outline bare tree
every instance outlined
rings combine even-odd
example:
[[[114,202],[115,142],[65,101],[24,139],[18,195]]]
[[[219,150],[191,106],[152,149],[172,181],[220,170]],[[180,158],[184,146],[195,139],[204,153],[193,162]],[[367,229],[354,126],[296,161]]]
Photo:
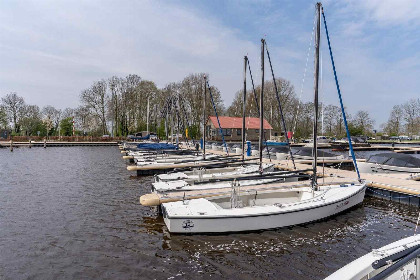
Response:
[[[6,96],[1,99],[2,100],[2,104],[5,109],[9,119],[13,124],[14,131],[17,133],[20,131],[19,121],[25,106],[25,104],[24,99],[16,94],[16,93],[13,92],[6,95]]]
[[[61,119],[62,112],[60,109],[56,109],[56,108],[50,105],[46,105],[42,110],[42,114],[45,120],[46,119],[50,119],[52,122],[54,130],[57,130]]]
[[[418,99],[412,99],[407,102],[403,105],[404,114],[406,123],[406,130],[407,134],[411,135],[415,135],[419,133],[420,131],[420,98],[416,98]]]
[[[357,112],[352,121],[352,122],[354,126],[360,128],[364,135],[368,134],[372,132],[373,126],[375,122],[370,116],[368,111],[364,111],[362,110]]]
[[[394,105],[391,112],[387,123],[384,129],[390,135],[399,135],[402,131],[403,127],[404,113],[403,107],[400,105]]]
[[[20,122],[21,124],[22,130],[25,131],[25,135],[26,135],[30,136],[35,134],[42,124],[42,121],[40,109],[37,105],[25,105],[22,111],[22,117]]]
[[[105,80],[100,80],[102,81],[95,82],[89,89],[83,90],[80,96],[82,104],[91,110],[92,114],[98,118],[100,123],[103,134],[107,134],[106,116],[106,112],[108,101],[107,103],[108,98],[107,91],[107,84]]]

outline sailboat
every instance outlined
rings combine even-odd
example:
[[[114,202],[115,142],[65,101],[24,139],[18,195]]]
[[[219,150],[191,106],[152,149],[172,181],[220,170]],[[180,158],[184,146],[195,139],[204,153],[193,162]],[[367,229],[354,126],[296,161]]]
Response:
[[[400,154],[392,152],[388,152],[386,153],[381,153],[372,155],[365,161],[361,161],[357,164],[360,166],[360,172],[365,173],[409,173],[413,174],[420,173],[420,158],[418,158],[408,154]]]
[[[259,165],[255,164],[251,164],[238,167],[226,167],[222,168],[202,169],[198,169],[190,171],[179,172],[175,172],[166,174],[162,174],[155,176],[155,182],[161,182],[177,180],[195,180],[200,181],[220,178],[233,177],[241,175],[257,174],[259,171]],[[274,171],[274,164],[264,163],[263,166],[263,173]]]
[[[314,155],[312,185],[307,187],[294,187],[274,190],[253,192],[248,189],[242,193],[239,187],[232,185],[232,191],[230,195],[218,196],[211,198],[203,198],[171,202],[162,204],[162,212],[165,223],[170,233],[219,233],[262,230],[283,227],[312,222],[337,214],[362,202],[364,198],[366,187],[364,183],[360,183],[329,185],[317,185],[317,163],[316,144],[318,109],[318,85],[320,21],[320,13],[321,3],[316,4],[318,16],[315,73],[315,90],[314,143]],[[260,120],[263,119],[264,64],[264,52],[265,40],[261,39],[261,59],[262,81],[260,99]],[[260,133],[259,145],[260,149],[260,163],[262,166],[262,133]],[[262,122],[259,131],[263,131]]]
[[[416,234],[416,235],[405,238],[392,243],[375,250],[355,260],[324,279],[325,280],[363,280],[367,279],[374,280],[387,279],[391,280],[410,279],[420,279],[420,259],[418,258],[420,255],[420,234]]]

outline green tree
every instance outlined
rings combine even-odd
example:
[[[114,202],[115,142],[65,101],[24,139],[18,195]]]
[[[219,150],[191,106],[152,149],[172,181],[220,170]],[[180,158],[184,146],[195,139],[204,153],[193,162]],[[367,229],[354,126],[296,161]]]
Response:
[[[61,135],[66,136],[71,136],[72,134],[73,126],[72,119],[73,118],[69,117],[64,119],[60,122]]]

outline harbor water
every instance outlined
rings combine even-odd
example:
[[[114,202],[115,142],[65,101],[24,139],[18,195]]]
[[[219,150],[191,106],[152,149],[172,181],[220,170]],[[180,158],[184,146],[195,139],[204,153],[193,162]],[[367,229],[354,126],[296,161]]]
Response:
[[[218,235],[198,235],[186,236],[169,234],[162,219],[154,209],[139,205],[138,199],[140,195],[150,192],[151,177],[131,177],[117,147],[58,147],[54,148],[18,148],[11,152],[7,149],[0,149],[0,279],[322,279],[349,262],[379,247],[413,234],[418,215],[417,208],[375,198],[366,197],[363,204],[340,215],[315,223],[267,231]]]

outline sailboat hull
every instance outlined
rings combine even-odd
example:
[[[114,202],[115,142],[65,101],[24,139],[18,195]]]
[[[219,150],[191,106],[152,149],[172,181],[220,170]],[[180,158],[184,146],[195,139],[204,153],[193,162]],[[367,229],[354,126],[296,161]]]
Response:
[[[339,188],[334,190],[323,199],[309,200],[305,203],[277,205],[275,204],[271,205],[226,209],[214,209],[210,201],[203,199],[198,199],[196,203],[200,206],[200,211],[195,213],[189,209],[181,209],[184,202],[167,203],[162,205],[164,220],[168,228],[171,233],[218,233],[231,232],[252,231],[278,228],[307,223],[312,222],[332,216],[344,211],[362,202],[365,194],[365,184]],[[283,200],[288,198],[284,196]]]
[[[420,173],[420,168],[410,167],[405,167],[386,165],[374,163],[364,162],[358,161],[357,164],[360,172],[363,173]]]

